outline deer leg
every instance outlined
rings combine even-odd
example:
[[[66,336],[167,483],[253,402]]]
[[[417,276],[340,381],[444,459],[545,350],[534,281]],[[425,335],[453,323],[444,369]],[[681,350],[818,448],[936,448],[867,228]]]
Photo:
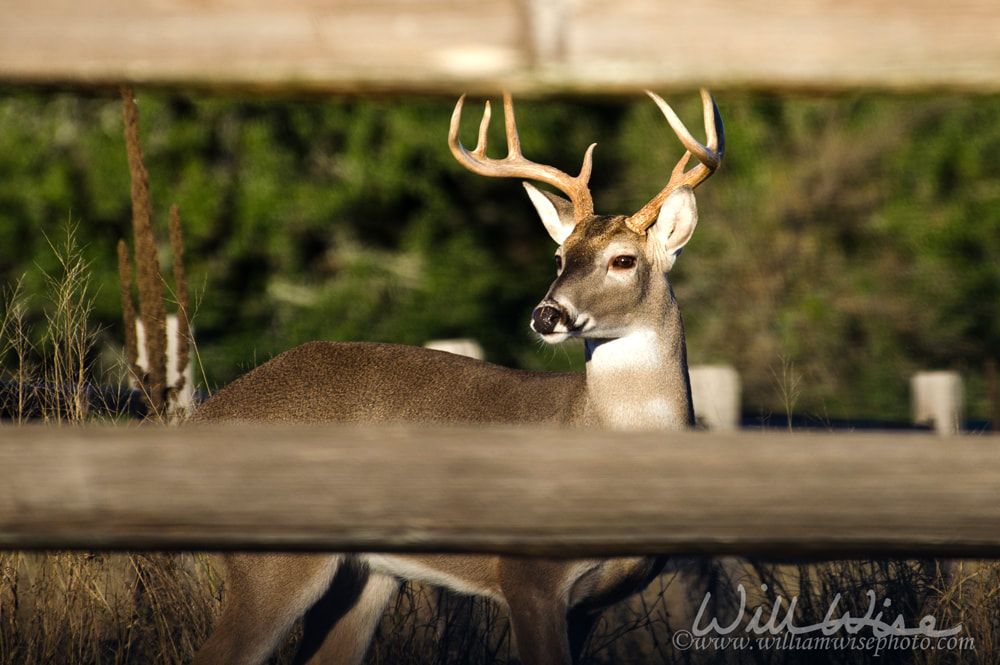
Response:
[[[312,609],[306,619],[303,644],[295,660],[295,665],[356,665],[362,661],[387,605],[399,587],[399,580],[393,577],[372,572],[356,561],[351,561],[352,573],[342,581],[339,572],[327,594]]]
[[[226,556],[227,576],[227,597],[225,609],[211,634],[190,665],[259,665],[267,660],[295,623],[326,590],[335,574],[341,557],[337,555],[271,554],[235,554]]]
[[[567,600],[561,573],[564,567],[555,562],[503,559],[500,566],[501,591],[508,605],[511,626],[519,657],[522,665],[572,665],[567,624]]]
[[[355,558],[349,556],[341,565],[331,583],[323,595],[307,612],[304,620],[302,641],[294,661],[296,665],[307,662],[317,652],[330,631],[357,603],[369,580],[370,575],[367,568],[359,565]]]
[[[529,597],[508,598],[511,626],[519,657],[522,665],[572,665],[567,634],[567,628],[564,603],[553,604],[551,598]]]

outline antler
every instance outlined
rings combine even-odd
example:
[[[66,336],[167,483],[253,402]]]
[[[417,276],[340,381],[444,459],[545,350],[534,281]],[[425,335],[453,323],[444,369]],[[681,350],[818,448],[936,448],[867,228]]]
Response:
[[[504,109],[508,154],[505,159],[491,159],[486,156],[487,131],[491,116],[491,107],[487,101],[481,123],[476,147],[471,153],[462,146],[458,137],[464,94],[458,101],[452,116],[448,139],[449,146],[456,159],[468,169],[478,174],[493,177],[521,177],[546,183],[566,193],[573,205],[576,222],[594,213],[593,203],[588,184],[592,166],[592,155],[595,144],[590,145],[586,152],[579,176],[572,177],[554,167],[535,163],[522,157],[511,95],[504,92]]]
[[[714,173],[721,163],[725,147],[724,128],[719,110],[708,90],[701,89],[707,146],[701,144],[692,136],[672,109],[665,101],[653,92],[646,92],[659,107],[681,142],[687,151],[672,171],[669,182],[662,191],[640,210],[625,221],[628,228],[642,236],[656,220],[660,209],[669,194],[681,186],[688,185],[694,188]],[[693,154],[700,163],[687,172],[684,171],[688,161]]]

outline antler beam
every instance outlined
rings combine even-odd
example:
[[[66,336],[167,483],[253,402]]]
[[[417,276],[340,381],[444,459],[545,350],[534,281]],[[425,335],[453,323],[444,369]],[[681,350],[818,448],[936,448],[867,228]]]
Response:
[[[594,213],[592,196],[588,185],[592,167],[592,156],[595,144],[591,144],[586,152],[579,176],[573,177],[554,167],[533,162],[522,156],[511,95],[504,92],[504,109],[508,154],[504,159],[492,159],[486,156],[488,127],[491,117],[491,103],[486,102],[483,118],[480,124],[478,140],[475,149],[470,152],[460,143],[459,134],[464,95],[458,101],[452,116],[448,139],[448,144],[456,160],[468,169],[478,174],[493,177],[516,177],[539,181],[551,185],[566,194],[572,202],[577,222]]]
[[[696,187],[714,173],[721,163],[725,147],[724,127],[719,110],[710,93],[702,88],[703,114],[707,145],[703,145],[694,138],[670,106],[662,98],[650,91],[646,92],[658,106],[686,150],[685,154],[675,166],[665,188],[640,210],[625,221],[628,228],[642,236],[656,220],[660,209],[669,194],[678,188],[685,185]],[[693,154],[699,162],[697,166],[685,172],[688,161]]]

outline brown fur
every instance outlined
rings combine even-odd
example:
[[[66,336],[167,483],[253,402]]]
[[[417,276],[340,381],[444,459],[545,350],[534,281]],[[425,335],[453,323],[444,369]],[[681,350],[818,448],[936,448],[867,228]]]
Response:
[[[411,422],[469,424],[546,423],[566,425],[576,416],[585,387],[585,375],[578,373],[552,373],[515,370],[445,352],[401,345],[370,343],[341,343],[314,341],[285,352],[233,382],[201,407],[192,422],[227,421],[274,423],[363,422]],[[407,377],[407,390],[391,390],[401,377]],[[534,399],[534,395],[545,395],[545,401]]]

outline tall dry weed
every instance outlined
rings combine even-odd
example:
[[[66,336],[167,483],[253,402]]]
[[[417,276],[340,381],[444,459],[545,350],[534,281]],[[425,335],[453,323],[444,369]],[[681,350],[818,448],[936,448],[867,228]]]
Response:
[[[68,223],[62,245],[56,246],[49,238],[49,244],[59,263],[58,272],[46,275],[49,297],[52,306],[46,314],[47,330],[44,340],[46,347],[43,356],[47,361],[44,365],[46,369],[45,382],[56,388],[48,393],[56,402],[47,405],[45,412],[58,423],[82,423],[87,419],[89,402],[88,387],[92,382],[90,359],[97,335],[88,322],[93,308],[93,297],[91,293],[88,264],[76,239],[76,226]]]
[[[68,222],[61,240],[47,239],[58,268],[44,274],[46,289],[40,304],[25,293],[20,281],[4,293],[4,314],[0,323],[0,379],[2,383],[2,416],[21,424],[31,419],[57,424],[81,424],[88,418],[96,392],[92,388],[95,382],[93,361],[98,330],[91,328],[90,321],[94,301],[88,265],[82,247],[77,243],[76,224]],[[32,311],[36,306],[44,312],[43,322],[36,330],[32,328]]]
[[[23,424],[29,414],[29,405],[37,399],[32,381],[36,375],[31,359],[34,348],[31,338],[30,325],[28,321],[28,302],[23,290],[23,279],[3,292],[4,315],[0,321],[0,367],[13,367],[8,375],[0,378],[8,379],[7,388],[3,393],[2,415],[9,417],[18,424]],[[13,359],[8,363],[8,356]]]

